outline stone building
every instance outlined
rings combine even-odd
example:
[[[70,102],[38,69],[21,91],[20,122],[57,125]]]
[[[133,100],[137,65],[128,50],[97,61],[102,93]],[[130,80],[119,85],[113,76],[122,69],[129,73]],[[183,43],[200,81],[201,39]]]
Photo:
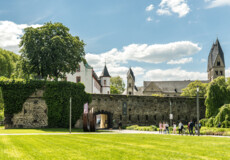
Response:
[[[138,90],[136,86],[135,85],[135,77],[133,72],[131,68],[132,67],[130,67],[127,74],[127,88],[124,92],[123,94],[134,95],[135,95]]]
[[[224,54],[222,50],[221,46],[218,39],[217,39],[215,43],[213,44],[208,57],[208,65],[207,69],[208,75],[208,80],[212,81],[214,79],[220,76],[225,76],[225,65]]]
[[[110,79],[111,77],[108,71],[106,64],[105,64],[104,68],[100,77],[98,77],[96,73],[93,69],[88,63],[84,64],[85,63],[81,62],[76,70],[76,72],[72,74],[70,73],[66,75],[66,80],[72,82],[78,83],[79,82],[83,83],[85,86],[85,91],[89,93],[104,94],[110,94]]]

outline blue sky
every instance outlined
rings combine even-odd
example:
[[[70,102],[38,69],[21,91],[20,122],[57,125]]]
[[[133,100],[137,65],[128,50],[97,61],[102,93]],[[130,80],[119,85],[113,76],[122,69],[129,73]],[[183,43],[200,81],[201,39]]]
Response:
[[[6,1],[0,1],[0,47],[13,51],[18,53],[18,48],[19,38],[23,33],[24,28],[32,25],[36,27],[41,25],[49,21],[62,23],[70,29],[71,34],[79,36],[86,44],[85,50],[88,63],[93,66],[95,70],[99,75],[106,60],[109,72],[112,76],[121,75],[126,82],[126,73],[129,67],[132,67],[136,76],[136,82],[138,86],[142,85],[144,80],[184,80],[207,79],[207,58],[212,44],[218,36],[225,55],[226,71],[227,76],[230,76],[230,64],[228,60],[230,57],[230,0],[130,0],[118,0],[114,1],[102,0],[86,0],[82,1],[78,0],[10,0]]]

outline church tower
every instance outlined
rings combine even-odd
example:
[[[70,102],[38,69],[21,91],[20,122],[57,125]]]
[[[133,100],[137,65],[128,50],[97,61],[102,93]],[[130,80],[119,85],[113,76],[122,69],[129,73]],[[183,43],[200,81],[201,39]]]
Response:
[[[101,83],[101,87],[102,85],[101,89],[102,89],[101,93],[104,94],[110,94],[110,79],[111,77],[107,69],[106,64],[105,64],[104,68],[100,77]]]
[[[213,44],[209,54],[208,61],[208,66],[207,70],[208,74],[208,80],[211,81],[220,76],[225,76],[225,67],[224,54],[222,50],[221,46],[218,39],[217,39],[215,43]]]
[[[128,73],[127,74],[127,94],[130,95],[134,95],[135,83],[135,77],[133,72],[130,66]]]

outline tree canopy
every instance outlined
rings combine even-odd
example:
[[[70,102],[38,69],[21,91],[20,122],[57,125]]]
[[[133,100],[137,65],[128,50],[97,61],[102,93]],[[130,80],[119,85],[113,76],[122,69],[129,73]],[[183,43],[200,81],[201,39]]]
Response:
[[[49,77],[58,78],[63,78],[66,73],[73,73],[76,69],[77,65],[81,62],[85,54],[84,49],[84,42],[77,36],[73,36],[69,33],[69,29],[61,23],[53,23],[49,22],[40,27],[36,28],[29,27],[24,30],[25,34],[21,37],[21,41],[19,46],[23,48],[20,50],[23,60],[22,64],[24,73],[33,73],[40,77],[45,78]]]
[[[186,88],[182,89],[182,92],[181,96],[184,96],[193,97],[197,95],[197,87],[199,87],[199,95],[200,97],[204,97],[207,91],[207,89],[208,83],[201,83],[203,82],[196,80],[198,81],[191,82]]]
[[[122,78],[119,76],[115,77],[111,77],[110,81],[111,93],[112,94],[122,94],[123,93],[125,89],[125,85]]]
[[[208,118],[214,116],[216,116],[219,110],[219,108],[225,104],[228,104],[230,101],[230,97],[229,99],[230,93],[229,88],[227,83],[226,82],[225,77],[219,77],[210,82],[207,88],[207,97],[205,101],[206,109],[206,117]]]
[[[16,66],[18,61],[19,61],[19,57],[18,55],[14,53],[0,48],[0,76],[8,77],[9,78],[13,76],[15,74],[16,70]]]

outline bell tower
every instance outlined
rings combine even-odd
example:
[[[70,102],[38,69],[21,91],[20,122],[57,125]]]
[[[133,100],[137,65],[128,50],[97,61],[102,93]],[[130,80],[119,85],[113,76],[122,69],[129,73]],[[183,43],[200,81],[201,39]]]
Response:
[[[135,77],[133,72],[130,66],[128,73],[127,74],[127,95],[134,95],[135,83]]]
[[[218,38],[217,38],[216,42],[213,44],[209,54],[208,61],[208,65],[207,69],[208,75],[208,80],[211,81],[220,76],[224,76],[225,78],[225,67],[224,54],[223,52],[220,44]]]

